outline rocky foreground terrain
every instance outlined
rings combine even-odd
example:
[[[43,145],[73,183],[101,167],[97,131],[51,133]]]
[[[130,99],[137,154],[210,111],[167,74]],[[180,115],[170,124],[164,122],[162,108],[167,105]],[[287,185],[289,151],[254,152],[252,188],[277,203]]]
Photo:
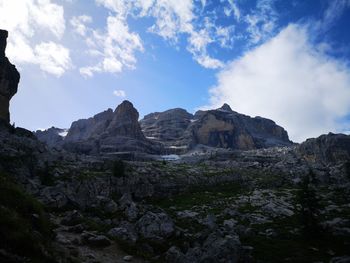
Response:
[[[307,140],[300,145],[290,142],[286,131],[272,121],[259,117],[253,118],[234,112],[226,105],[219,109],[205,112],[197,112],[194,116],[180,109],[149,115],[139,122],[137,112],[130,102],[123,102],[115,111],[108,110],[89,119],[74,122],[68,130],[54,128],[41,133],[35,133],[9,125],[8,106],[0,119],[0,262],[204,262],[350,262],[350,135],[330,134]],[[0,63],[0,94],[8,89],[12,73],[2,69],[9,66],[3,54]],[[167,158],[176,152],[176,158]],[[8,105],[11,97],[5,97]],[[1,31],[0,36],[8,36]]]

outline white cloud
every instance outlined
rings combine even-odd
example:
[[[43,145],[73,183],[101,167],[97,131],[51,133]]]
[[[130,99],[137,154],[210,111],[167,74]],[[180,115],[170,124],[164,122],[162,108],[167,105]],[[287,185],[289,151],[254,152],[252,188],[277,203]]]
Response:
[[[91,77],[93,76],[95,72],[101,72],[102,70],[102,66],[100,65],[95,65],[97,66],[83,67],[79,69],[80,74],[84,76],[85,77]]]
[[[349,123],[340,122],[350,111],[350,69],[341,61],[327,56],[309,42],[307,32],[304,28],[296,25],[289,25],[273,38],[255,49],[248,52],[243,56],[227,65],[218,75],[218,84],[210,90],[211,98],[211,107],[217,107],[226,102],[230,104],[234,110],[254,116],[258,115],[270,118],[287,129],[292,139],[299,142],[309,137],[314,137],[330,131],[340,131],[349,127]]]
[[[0,0],[0,22],[1,28],[9,31],[7,55],[14,63],[19,65],[27,63],[40,65],[40,69],[60,77],[68,67],[70,63],[69,52],[66,48],[54,41],[60,40],[65,32],[65,27],[64,10],[62,6],[54,3],[50,0]],[[46,40],[40,39],[41,43],[35,43],[35,39],[43,35],[49,39]],[[61,50],[64,53],[56,53]],[[52,51],[52,55],[48,53]],[[43,49],[48,48],[47,51]]]
[[[205,55],[198,55],[200,56],[196,57],[195,58],[199,64],[206,68],[214,69],[221,68],[225,65],[221,62],[222,61],[209,57],[211,56]]]
[[[120,73],[125,68],[134,69],[136,61],[135,54],[138,51],[143,51],[143,45],[140,37],[136,32],[131,32],[126,22],[120,14],[115,16],[111,15],[107,17],[107,24],[104,32],[85,27],[84,30],[84,34],[86,34],[86,42],[89,48],[87,53],[94,57],[98,60],[95,65],[82,67],[80,69],[81,74],[87,77],[92,77],[94,73],[99,72]],[[115,8],[120,7],[117,4]]]
[[[345,9],[350,7],[350,0],[333,0],[329,2],[329,5],[324,14],[323,18],[320,23],[321,30],[328,30],[338,18],[342,15],[345,10]]]
[[[48,42],[46,43],[41,43],[35,47],[35,52],[36,62],[40,67],[44,71],[59,77],[68,69],[71,67],[71,62],[70,57],[69,50],[62,46],[53,42]]]
[[[240,21],[241,15],[240,9],[238,7],[236,3],[236,1],[232,0],[228,0],[228,2],[230,6],[230,8],[224,8],[224,12],[226,16],[230,16],[232,13],[233,15],[236,20],[236,21]]]
[[[276,28],[276,24],[278,17],[277,13],[273,6],[275,0],[258,0],[257,3],[256,8],[250,13],[246,15],[244,19],[248,26],[247,31],[250,36],[250,44],[254,45],[262,42],[269,38],[273,33]]]
[[[118,97],[122,97],[122,98],[126,97],[126,92],[123,90],[115,90],[114,92],[113,90],[113,95]]]
[[[186,49],[192,54],[194,59],[201,65],[207,68],[216,68],[221,67],[223,63],[217,59],[211,57],[208,53],[208,45],[218,40],[223,46],[227,47],[229,37],[227,34],[232,31],[227,28],[216,28],[215,25],[208,23],[206,19],[203,24],[198,24],[194,0],[137,0],[133,1],[121,0],[96,0],[97,4],[102,5],[114,12],[115,18],[126,24],[126,19],[130,14],[133,18],[150,17],[154,19],[154,23],[148,28],[148,31],[158,35],[172,44],[177,45],[180,34],[187,35],[188,44]],[[201,1],[202,10],[205,6],[207,1]],[[134,54],[129,52],[130,57],[136,61]],[[238,9],[234,13],[238,15]],[[140,49],[135,47],[135,50]]]
[[[92,18],[90,16],[84,15],[80,15],[82,16],[75,16],[70,20],[70,24],[71,24],[75,32],[82,36],[85,36],[88,30],[88,27],[85,25],[92,22]]]

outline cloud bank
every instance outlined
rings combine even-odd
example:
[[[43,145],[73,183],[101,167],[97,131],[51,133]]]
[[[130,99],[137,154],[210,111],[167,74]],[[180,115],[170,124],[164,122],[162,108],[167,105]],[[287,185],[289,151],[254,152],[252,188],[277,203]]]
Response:
[[[68,49],[59,43],[65,31],[65,27],[64,10],[62,6],[54,3],[50,0],[0,0],[0,22],[1,28],[10,31],[8,42],[7,54],[14,63],[19,64],[36,64],[45,72],[52,74],[58,77],[62,75],[65,71],[71,67],[70,53]],[[46,40],[40,38],[43,35],[48,36]],[[39,41],[35,42],[34,39],[40,37]]]
[[[248,52],[240,58],[229,63],[217,76],[217,85],[210,90],[211,107],[217,107],[226,102],[230,104],[234,110],[254,116],[258,115],[272,119],[288,130],[291,139],[298,142],[310,137],[314,137],[326,132],[349,130],[350,122],[344,120],[350,111],[350,70],[342,60],[329,57],[319,49],[310,43],[307,30],[301,26],[291,24],[270,40],[258,47]]]

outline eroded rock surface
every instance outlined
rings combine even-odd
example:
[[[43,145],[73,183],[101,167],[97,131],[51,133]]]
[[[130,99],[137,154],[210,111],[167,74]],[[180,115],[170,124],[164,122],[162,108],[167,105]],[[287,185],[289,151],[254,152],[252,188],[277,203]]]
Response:
[[[0,30],[0,119],[1,119],[8,123],[10,122],[10,118],[9,107],[11,98],[16,94],[20,77],[19,73],[14,65],[11,64],[8,59],[5,55],[6,44],[7,42],[8,32],[4,30]]]
[[[138,120],[139,114],[130,101],[125,101],[118,106],[114,112],[110,109],[98,114],[91,118],[80,120],[73,122],[64,141],[64,149],[75,152],[95,155],[100,154],[111,154],[119,152],[140,152],[155,153],[159,152],[160,146],[153,143],[146,139],[141,130]]]

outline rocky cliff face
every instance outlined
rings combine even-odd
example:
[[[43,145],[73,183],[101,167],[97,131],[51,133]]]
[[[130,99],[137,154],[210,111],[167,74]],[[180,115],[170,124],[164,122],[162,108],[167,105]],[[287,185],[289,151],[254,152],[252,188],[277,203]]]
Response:
[[[273,147],[276,146],[284,146],[291,145],[287,132],[281,127],[271,120],[259,117],[252,118],[234,111],[225,103],[222,107],[216,110],[202,111],[195,113],[195,119],[188,128],[184,136],[184,140],[190,145],[194,145],[201,144],[213,147],[239,149],[244,150]]]
[[[117,107],[115,111],[112,119],[107,129],[107,133],[111,136],[121,136],[128,137],[140,140],[146,140],[141,130],[140,126],[138,122],[139,114],[137,110],[134,107],[132,103],[128,101],[125,101]]]
[[[182,109],[175,109],[159,113],[154,113],[146,115],[144,119],[140,121],[142,129],[146,136],[151,139],[163,143],[170,150],[174,152],[183,152],[199,144],[212,147],[244,150],[273,147],[276,146],[286,146],[292,144],[286,131],[271,120],[259,117],[253,118],[233,111],[229,105],[225,104],[220,108],[215,110],[203,111],[198,111],[194,116]]]
[[[143,132],[147,138],[161,142],[168,147],[177,147],[179,140],[183,137],[184,133],[190,124],[194,116],[183,109],[177,108],[161,112],[152,113],[147,115],[140,121],[141,127]]]
[[[60,148],[62,145],[65,137],[67,133],[67,130],[54,127],[52,127],[48,129],[43,131],[39,130],[34,133],[37,138],[42,142],[46,143],[49,147],[53,147]]]
[[[298,146],[298,150],[301,155],[306,159],[311,162],[316,163],[321,163],[325,164],[341,162],[348,161],[350,160],[350,136],[343,134],[336,134],[330,133],[326,135],[322,135],[317,138],[308,139],[304,142]]]
[[[64,148],[70,151],[79,152],[89,154],[112,154],[112,153],[129,151],[134,152],[144,152],[155,153],[159,151],[159,145],[154,145],[144,137],[138,122],[139,113],[137,111],[129,101],[125,101],[118,106],[114,112],[110,109],[98,114],[91,118],[87,119],[79,120],[73,123],[64,141]]]
[[[65,139],[67,143],[68,142],[74,142],[87,140],[92,138],[96,138],[100,136],[105,132],[111,121],[113,117],[113,110],[111,109],[106,110],[106,111],[99,113],[92,117],[88,119],[83,119],[73,122]]]
[[[0,30],[0,119],[1,119],[8,123],[10,122],[9,104],[12,97],[17,93],[17,89],[20,77],[20,76],[15,66],[10,63],[8,59],[5,55],[6,44],[7,42],[8,32],[4,30]]]

